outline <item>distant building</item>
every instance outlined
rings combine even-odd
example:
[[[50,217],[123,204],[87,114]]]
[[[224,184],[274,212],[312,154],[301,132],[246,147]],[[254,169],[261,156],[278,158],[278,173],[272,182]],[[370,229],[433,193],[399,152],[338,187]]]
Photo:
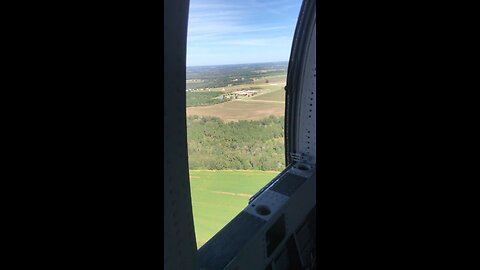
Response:
[[[258,91],[252,90],[245,90],[241,91],[238,91],[234,92],[235,96],[239,96],[250,97],[255,95],[259,92]]]

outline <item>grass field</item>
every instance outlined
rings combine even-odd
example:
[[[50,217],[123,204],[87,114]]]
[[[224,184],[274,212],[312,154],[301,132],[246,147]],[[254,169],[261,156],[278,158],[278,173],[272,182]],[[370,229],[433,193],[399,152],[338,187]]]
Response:
[[[270,86],[270,91],[264,94],[258,95],[252,97],[251,100],[273,101],[278,101],[285,102],[285,94],[284,87],[283,83],[282,85],[278,84],[280,85]]]
[[[186,107],[202,106],[215,104],[223,102],[223,100],[221,99],[213,99],[223,94],[223,92],[219,92],[215,91],[212,92],[187,92],[186,95]]]
[[[216,116],[227,122],[243,120],[255,120],[262,119],[271,115],[278,116],[284,116],[285,104],[281,103],[263,102],[249,102],[237,100],[227,102],[210,106],[198,107],[193,107],[187,108],[187,115],[189,116],[193,115],[204,116]]]
[[[197,248],[199,248],[230,221],[247,206],[249,198],[258,191],[278,174],[278,172],[250,171],[214,171],[190,170],[190,182],[192,198],[192,203],[196,237],[197,241]]]

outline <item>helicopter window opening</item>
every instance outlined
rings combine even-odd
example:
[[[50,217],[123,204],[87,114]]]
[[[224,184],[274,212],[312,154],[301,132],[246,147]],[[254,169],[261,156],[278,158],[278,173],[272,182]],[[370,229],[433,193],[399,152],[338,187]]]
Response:
[[[288,65],[293,37],[302,1],[278,1],[274,0],[258,1],[190,0],[187,41],[186,100],[188,156],[191,194],[197,249],[202,246],[248,205],[249,199],[280,173],[285,167],[285,143],[284,139],[285,89]],[[259,215],[270,215],[270,208],[259,204],[255,209]]]

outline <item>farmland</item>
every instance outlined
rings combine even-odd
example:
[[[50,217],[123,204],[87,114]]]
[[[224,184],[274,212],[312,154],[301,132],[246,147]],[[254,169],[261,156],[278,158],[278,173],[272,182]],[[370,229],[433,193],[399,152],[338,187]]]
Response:
[[[272,86],[271,88],[274,90],[265,93],[265,94],[255,96],[250,99],[252,100],[271,101],[279,101],[284,103],[285,99],[285,93],[283,89],[284,85],[283,85],[279,87]]]
[[[287,62],[276,63],[199,67],[187,67],[186,97],[187,101],[187,129],[191,192],[197,247],[201,247],[215,234],[247,206],[248,199],[282,170],[285,166],[284,129],[285,95],[284,91]],[[236,96],[229,93],[244,90],[255,90],[253,96]]]
[[[236,100],[210,106],[187,108],[187,115],[210,116],[216,116],[227,122],[243,120],[256,120],[264,118],[270,115],[279,116],[283,116],[285,108],[284,104],[280,103],[258,102],[248,102]]]
[[[285,81],[285,76],[281,77],[274,77],[275,83],[269,83],[255,84],[256,89],[259,93],[252,97],[247,97],[226,102],[205,106],[197,106],[187,108],[187,115],[210,116],[218,117],[226,122],[244,120],[257,120],[267,117],[271,115],[280,117],[284,115],[285,107],[285,95],[284,91]],[[237,86],[236,89],[247,89],[253,85],[246,85],[241,87]],[[269,82],[273,78],[266,77]],[[222,92],[214,92],[218,94]],[[187,94],[187,101],[188,99],[188,93]]]
[[[204,244],[216,233],[222,228],[241,211],[247,206],[248,199],[279,173],[275,172],[251,171],[212,171],[190,170],[190,181],[195,230],[197,242],[197,248],[199,248]]]
[[[266,63],[244,64],[232,65],[214,66],[192,67],[187,67],[186,74],[187,79],[186,83],[187,89],[197,89],[214,88],[238,85],[253,83],[260,80],[265,77],[283,75],[286,73],[287,66],[287,62],[276,62],[274,63]]]
[[[212,92],[200,92],[188,93],[186,96],[186,105],[187,107],[191,107],[209,105],[220,103],[222,102],[222,99],[215,98],[223,94],[223,92],[214,91]]]

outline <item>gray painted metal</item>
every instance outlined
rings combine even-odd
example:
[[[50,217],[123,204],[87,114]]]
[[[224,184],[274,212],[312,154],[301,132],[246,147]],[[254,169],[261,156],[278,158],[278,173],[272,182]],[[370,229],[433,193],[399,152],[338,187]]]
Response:
[[[297,106],[300,122],[299,120],[296,126],[296,137],[295,150],[292,151],[304,154],[307,158],[306,162],[311,163],[316,163],[316,91],[316,43],[316,25],[315,23],[308,34],[309,39],[305,57],[305,65],[303,68],[303,76],[300,82],[301,84],[299,89],[302,89],[298,93],[298,99],[301,105],[302,106]]]
[[[185,269],[192,270],[198,268],[197,250],[194,229],[188,170],[188,162],[186,132],[186,98],[185,94],[186,74],[186,44],[189,0],[164,0],[164,7],[164,129],[164,269]]]
[[[287,202],[279,209],[272,213],[273,216],[265,226],[261,228],[259,233],[252,236],[251,240],[237,256],[232,262],[230,267],[225,269],[235,269],[234,265],[240,269],[262,269],[272,262],[272,260],[282,254],[288,241],[295,233],[296,229],[300,227],[304,221],[308,213],[316,205],[315,194],[315,187],[316,185],[314,168],[310,177],[306,179],[296,192],[289,197]],[[282,214],[285,218],[285,228],[286,232],[285,236],[280,242],[278,246],[269,257],[266,253],[267,243],[265,238],[265,234]],[[288,173],[279,181],[274,185],[281,185],[282,180],[289,182],[292,177],[296,179],[295,175]],[[253,253],[258,252],[264,256],[260,257]],[[276,269],[274,261],[273,263],[273,269]],[[261,200],[262,195],[256,200]]]
[[[271,190],[287,196],[291,196],[305,180],[304,178],[292,174],[292,175],[277,185],[274,186]]]
[[[229,230],[222,230],[206,243],[199,251],[200,265],[201,269],[224,269],[247,243],[266,223],[264,220],[246,212],[240,212],[240,214],[236,216],[231,224],[227,224]]]
[[[256,216],[267,221],[271,219],[278,210],[282,208],[288,200],[288,197],[281,193],[272,191],[274,189],[269,189],[262,193],[262,196],[257,197],[249,206],[251,207],[246,207],[244,211]],[[261,209],[267,209],[269,212],[262,212]],[[272,186],[276,187],[277,185]]]
[[[316,0],[304,0],[300,13],[295,32],[288,69],[286,91],[286,101],[285,140],[286,158],[287,164],[295,163],[295,157],[301,154],[307,157],[307,163],[315,163],[316,157],[316,68]]]
[[[315,193],[316,189],[316,168],[312,167],[306,170],[305,178],[294,173],[295,168],[289,167],[283,175],[273,185],[260,195],[237,216],[199,250],[200,254],[201,269],[263,269],[282,253],[289,238],[295,236],[295,232],[304,222],[308,214],[316,205]],[[279,245],[269,257],[267,253],[266,233],[282,215],[284,215],[286,233],[284,238],[280,240]],[[259,206],[266,206],[271,212],[267,215],[263,216],[254,210]],[[273,190],[293,192],[289,197]]]

